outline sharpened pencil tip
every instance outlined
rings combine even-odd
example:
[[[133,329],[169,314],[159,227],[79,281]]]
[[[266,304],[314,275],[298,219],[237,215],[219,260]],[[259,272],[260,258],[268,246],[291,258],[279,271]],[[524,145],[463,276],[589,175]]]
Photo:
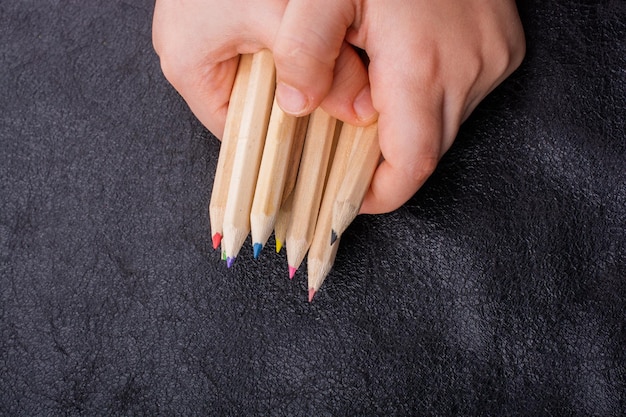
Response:
[[[280,253],[281,249],[282,249],[283,245],[282,241],[276,239],[276,253]]]
[[[254,243],[253,247],[254,259],[258,259],[259,256],[263,247],[264,246],[260,243]]]
[[[336,241],[338,237],[335,231],[333,230],[331,230],[331,235],[330,244],[333,245]]]
[[[212,239],[213,249],[217,249],[220,245],[222,239],[222,235],[219,233],[215,233],[212,237]]]
[[[227,267],[230,268],[231,268],[235,260],[235,257],[227,257],[226,259]]]
[[[309,303],[311,303],[316,292],[314,288],[309,288],[308,293],[308,299]]]
[[[289,278],[292,279],[293,279],[297,270],[297,268],[290,266],[289,267]]]
[[[227,252],[223,251],[221,253],[221,260],[225,261],[227,260],[226,253]]]

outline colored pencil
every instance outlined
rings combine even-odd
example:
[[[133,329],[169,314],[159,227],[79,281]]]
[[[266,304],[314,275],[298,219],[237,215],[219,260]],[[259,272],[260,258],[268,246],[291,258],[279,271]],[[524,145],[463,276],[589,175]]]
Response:
[[[237,142],[237,138],[242,118],[242,111],[246,99],[252,61],[252,54],[246,54],[239,58],[238,67],[231,94],[216,170],[209,207],[209,213],[213,248],[217,249],[221,242],[223,231],[223,221],[229,186],[233,161]]]
[[[293,193],[298,173],[304,142],[308,125],[309,116],[304,116],[298,118],[294,140],[292,145],[292,149],[286,181],[281,202],[281,206],[278,212],[274,228],[275,244],[276,252],[279,253],[286,242],[286,235],[291,213],[291,208],[293,200]]]
[[[286,239],[287,258],[289,267],[289,275],[291,279],[304,258],[312,240],[321,199],[331,152],[338,124],[336,120],[319,107],[310,115],[307,132],[302,153],[299,172],[293,193],[293,202],[291,216],[287,230]]]
[[[275,69],[272,55],[269,50],[261,50],[253,55],[251,73],[249,81],[247,97],[242,111],[240,129],[237,138],[237,146],[234,158],[226,206],[224,216],[222,245],[228,268],[232,265],[250,231],[250,214],[252,202],[270,115],[275,86]]]
[[[283,205],[293,191],[296,182],[302,154],[303,148],[308,126],[309,116],[298,117],[297,121],[296,130],[294,136],[287,175],[281,203]]]
[[[276,251],[278,254],[285,245],[287,230],[291,216],[292,205],[293,201],[293,193],[290,193],[287,198],[282,204],[277,215],[277,218],[274,227],[274,233],[275,239]]]
[[[339,189],[333,207],[331,243],[342,234],[358,214],[364,197],[368,190],[375,170],[379,163],[381,154],[378,139],[378,126],[376,122],[368,126],[357,128],[351,154],[342,184]]]
[[[289,115],[283,111],[274,99],[260,167],[251,210],[250,218],[254,257],[257,258],[268,239],[274,227],[275,220],[281,204],[289,167],[290,158],[297,125],[297,117]]]
[[[347,124],[343,124],[334,155],[323,197],[312,242],[307,259],[309,302],[313,299],[333,265],[339,245],[337,240],[334,245],[328,245],[331,237],[333,210],[334,203],[338,192],[344,179],[359,128]]]

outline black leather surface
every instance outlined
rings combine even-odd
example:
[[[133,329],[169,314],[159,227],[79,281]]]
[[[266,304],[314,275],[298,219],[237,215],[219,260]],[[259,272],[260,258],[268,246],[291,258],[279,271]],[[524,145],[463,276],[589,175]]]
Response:
[[[524,65],[481,104],[461,129],[457,141],[423,189],[403,207],[390,215],[359,217],[345,235],[333,270],[312,304],[308,304],[304,274],[289,282],[285,257],[268,250],[255,262],[249,240],[231,271],[211,249],[207,209],[219,145],[197,121],[162,76],[151,43],[151,0],[69,1],[2,0],[0,10],[0,415],[39,415],[337,415],[543,415],[618,416],[626,409],[625,381],[626,341],[626,140],[626,7],[624,1],[518,1],[527,34],[528,52]]]

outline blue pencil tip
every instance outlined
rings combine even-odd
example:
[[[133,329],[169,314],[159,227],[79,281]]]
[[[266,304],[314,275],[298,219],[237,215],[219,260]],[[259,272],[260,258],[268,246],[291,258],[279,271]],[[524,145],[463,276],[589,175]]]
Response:
[[[254,258],[256,259],[258,258],[263,247],[264,246],[260,243],[254,243],[253,248],[254,254]]]
[[[226,261],[227,265],[228,268],[232,267],[233,264],[235,260],[235,257],[227,257]]]

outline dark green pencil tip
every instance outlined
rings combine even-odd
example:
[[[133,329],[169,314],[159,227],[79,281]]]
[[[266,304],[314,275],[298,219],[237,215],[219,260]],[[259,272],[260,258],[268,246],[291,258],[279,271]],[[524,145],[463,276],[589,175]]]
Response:
[[[338,237],[335,231],[333,230],[331,230],[331,235],[330,244],[333,245],[335,243],[338,238]]]

